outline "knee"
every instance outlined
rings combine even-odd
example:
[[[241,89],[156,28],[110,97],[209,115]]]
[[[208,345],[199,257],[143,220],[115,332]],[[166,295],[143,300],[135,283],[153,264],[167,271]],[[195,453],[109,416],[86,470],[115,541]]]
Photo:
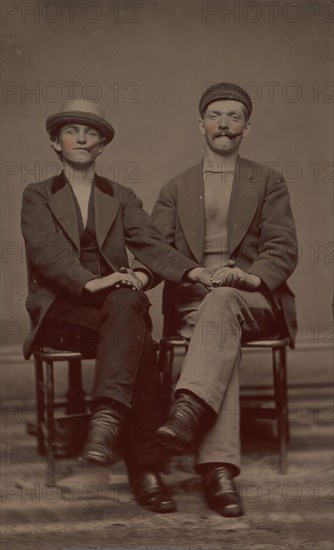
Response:
[[[229,287],[220,287],[212,290],[204,299],[199,309],[197,325],[199,324],[202,336],[202,342],[211,342],[215,341],[221,344],[230,342],[239,343],[241,335],[242,316],[240,308],[239,297],[239,290]]]
[[[218,287],[210,291],[203,301],[203,305],[205,303],[211,307],[217,307],[226,309],[230,309],[233,311],[237,311],[240,305],[241,295],[241,291],[235,288],[229,287]]]
[[[143,308],[147,310],[149,306],[149,301],[146,295],[143,291],[139,291],[126,288],[119,288],[108,293],[105,299],[103,306],[105,308],[111,308],[116,307],[119,309],[121,308],[124,312],[129,309]]]

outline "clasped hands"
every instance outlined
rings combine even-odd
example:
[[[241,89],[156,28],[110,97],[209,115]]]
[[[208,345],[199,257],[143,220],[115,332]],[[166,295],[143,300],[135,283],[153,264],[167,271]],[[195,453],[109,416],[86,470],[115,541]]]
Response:
[[[261,284],[261,279],[255,275],[247,273],[235,266],[235,260],[229,260],[220,264],[214,264],[211,266],[204,268],[195,268],[188,273],[189,280],[200,283],[210,289],[217,287],[231,287],[249,291],[252,291],[258,288]]]
[[[207,267],[198,267],[193,269],[188,272],[187,277],[190,282],[198,282],[210,289],[217,287],[232,287],[250,291],[257,289],[261,283],[261,279],[255,275],[247,273],[235,266],[235,260],[229,260],[223,263],[214,265]],[[129,268],[122,267],[119,272],[115,272],[104,277],[90,280],[85,286],[85,289],[91,293],[95,293],[113,287],[117,289],[122,287],[134,290],[143,290],[149,279],[147,274],[141,271],[135,272]]]

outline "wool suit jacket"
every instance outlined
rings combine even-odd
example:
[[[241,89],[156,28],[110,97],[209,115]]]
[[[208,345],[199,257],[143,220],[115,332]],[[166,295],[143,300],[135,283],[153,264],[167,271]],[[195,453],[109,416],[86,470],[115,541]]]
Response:
[[[282,176],[268,167],[239,157],[237,160],[228,213],[228,256],[236,262],[236,267],[260,277],[262,284],[261,290],[268,294],[282,313],[283,329],[293,342],[297,326],[294,296],[286,282],[296,267],[298,255],[298,248],[294,221],[290,206],[289,192]],[[205,214],[203,174],[203,164],[199,163],[172,179],[162,189],[152,212],[152,220],[162,232],[168,242],[188,258],[202,265],[204,257]],[[163,308],[165,312],[176,294],[180,301],[187,290],[174,282],[165,282]]]
[[[31,355],[37,335],[46,312],[57,297],[79,300],[83,289],[87,282],[96,277],[80,264],[80,241],[78,217],[70,185],[63,174],[44,181],[28,185],[24,190],[22,204],[21,227],[25,242],[27,260],[28,282],[28,294],[26,305],[31,321],[31,331],[25,341],[23,349],[26,359]],[[161,233],[154,225],[150,217],[142,208],[142,203],[132,190],[106,178],[95,176],[94,185],[94,202],[96,239],[100,253],[110,267],[110,272],[118,271],[123,266],[128,266],[127,247],[140,262],[158,276],[180,283],[185,272],[198,266],[197,262],[180,254],[166,243]]]

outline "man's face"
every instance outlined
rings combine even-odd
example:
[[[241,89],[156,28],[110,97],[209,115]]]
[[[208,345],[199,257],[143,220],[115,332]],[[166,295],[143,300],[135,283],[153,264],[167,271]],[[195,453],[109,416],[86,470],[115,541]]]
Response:
[[[70,124],[64,126],[60,129],[59,136],[53,144],[53,146],[57,152],[61,153],[64,161],[70,164],[76,164],[80,165],[93,164],[98,155],[101,154],[104,148],[104,142],[89,150],[87,148],[99,142],[102,136],[98,131],[91,127],[79,124]]]
[[[200,133],[205,136],[207,145],[211,150],[223,156],[227,156],[238,150],[242,140],[249,133],[250,122],[246,120],[246,112],[243,104],[234,100],[218,100],[209,104],[203,117],[200,121]]]

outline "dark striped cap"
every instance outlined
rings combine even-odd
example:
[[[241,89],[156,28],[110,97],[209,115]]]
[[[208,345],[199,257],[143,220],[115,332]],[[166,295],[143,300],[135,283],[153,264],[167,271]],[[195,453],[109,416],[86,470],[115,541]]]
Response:
[[[249,116],[251,115],[252,109],[252,103],[250,97],[246,91],[242,88],[236,84],[224,82],[220,82],[209,87],[203,94],[200,100],[199,106],[199,110],[202,118],[208,105],[213,102],[219,100],[233,100],[241,102],[246,108]]]

